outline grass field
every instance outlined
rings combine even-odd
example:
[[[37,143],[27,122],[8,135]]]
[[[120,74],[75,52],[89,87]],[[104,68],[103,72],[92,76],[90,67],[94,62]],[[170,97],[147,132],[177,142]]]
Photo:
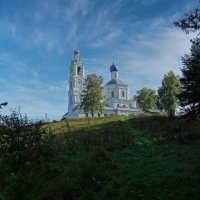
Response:
[[[196,200],[200,198],[200,121],[183,121],[176,119],[170,119],[163,117],[139,117],[111,116],[113,117],[79,119],[75,120],[66,120],[58,122],[46,124],[45,127],[53,129],[53,135],[43,147],[43,150],[39,158],[28,167],[19,170],[13,174],[13,172],[8,172],[6,182],[7,186],[3,191],[2,199],[52,200],[71,200],[75,199],[86,200],[101,200],[105,199],[128,200],[165,200],[186,200],[191,199]]]

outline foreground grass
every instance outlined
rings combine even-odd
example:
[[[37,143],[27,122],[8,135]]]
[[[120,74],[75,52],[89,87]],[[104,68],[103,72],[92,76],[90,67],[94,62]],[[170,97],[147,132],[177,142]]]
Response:
[[[52,200],[72,199],[89,200],[114,199],[118,200],[129,199],[155,199],[178,199],[182,200],[187,199],[199,199],[200,193],[200,152],[199,137],[200,127],[198,122],[180,122],[181,124],[175,120],[169,120],[165,118],[141,118],[118,116],[120,117],[91,118],[76,120],[63,121],[44,125],[54,130],[55,135],[43,148],[42,152],[38,159],[30,165],[18,170],[17,172],[8,171],[6,177],[2,199],[18,199],[41,200],[45,199]]]

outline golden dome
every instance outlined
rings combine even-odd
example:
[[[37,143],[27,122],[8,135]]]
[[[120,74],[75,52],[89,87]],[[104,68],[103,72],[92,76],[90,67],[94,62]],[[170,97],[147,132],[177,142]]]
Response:
[[[74,51],[75,56],[77,54],[79,54],[79,51],[77,47]]]

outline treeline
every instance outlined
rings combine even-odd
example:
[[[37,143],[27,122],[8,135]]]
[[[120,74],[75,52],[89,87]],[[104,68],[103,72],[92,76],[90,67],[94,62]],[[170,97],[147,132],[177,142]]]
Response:
[[[138,106],[144,111],[148,109],[158,109],[163,112],[167,114],[169,116],[174,116],[178,103],[178,98],[177,96],[180,92],[180,88],[181,84],[179,80],[179,77],[174,74],[173,71],[168,72],[170,73],[165,74],[163,80],[162,79],[162,84],[157,91],[145,87],[138,91],[137,90],[137,95],[134,97],[137,102]]]
[[[164,76],[161,87],[156,91],[148,88],[144,88],[138,91],[135,97],[139,106],[144,110],[151,108],[157,108],[165,112],[169,116],[174,116],[177,107],[180,106],[180,110],[185,117],[199,118],[200,114],[200,30],[200,7],[198,7],[185,14],[185,18],[179,21],[174,23],[175,26],[180,27],[187,35],[191,32],[197,32],[197,37],[191,40],[191,45],[190,54],[186,55],[182,57],[182,63],[183,65],[181,69],[182,77],[178,77],[171,71]]]

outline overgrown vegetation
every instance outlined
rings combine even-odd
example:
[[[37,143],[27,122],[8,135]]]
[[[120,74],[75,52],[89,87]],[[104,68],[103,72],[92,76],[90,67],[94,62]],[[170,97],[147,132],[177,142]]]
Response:
[[[134,116],[127,117],[123,116],[113,116],[101,118],[89,118],[73,120],[65,120],[58,122],[43,124],[36,124],[30,123],[26,117],[22,117],[16,113],[12,113],[10,116],[2,117],[0,132],[1,142],[0,167],[1,171],[0,184],[0,199],[52,200],[79,199],[81,200],[96,199],[114,199],[118,200],[125,199],[179,199],[183,200],[188,198],[195,199],[199,199],[200,183],[199,171],[200,163],[200,153],[199,136],[200,128],[199,121],[181,121],[178,119],[169,119],[165,117],[148,117],[142,116],[138,117]]]
[[[157,105],[158,99],[158,97],[155,90],[150,89],[145,87],[146,88],[143,88],[138,91],[137,92],[137,96],[136,94],[135,98],[139,107],[144,111],[146,111],[148,109],[155,109],[159,106]]]
[[[158,107],[162,110],[164,110],[167,115],[171,117],[175,116],[175,112],[177,107],[178,102],[177,95],[179,94],[180,82],[178,76],[175,75],[173,71],[171,71],[164,75],[162,82],[162,86],[158,89]]]
[[[152,136],[154,140],[160,142],[168,140],[175,140],[179,142],[181,144],[196,143],[200,142],[200,121],[191,120],[187,119],[171,118],[164,116],[146,116],[144,115],[130,120],[135,124],[135,127],[143,130],[148,133]]]
[[[103,87],[102,88],[103,78],[100,76],[95,75],[97,74],[91,74],[89,75],[88,75],[84,82],[83,89],[81,95],[81,101],[80,108],[84,110],[85,113],[89,113],[90,112],[93,117],[95,115],[93,114],[97,111],[102,112],[103,106],[104,108],[103,101],[103,97],[102,93]]]
[[[180,27],[186,34],[188,34],[192,32],[196,32],[197,34],[196,38],[192,39],[191,41],[192,45],[191,48],[191,52],[189,55],[185,55],[182,59],[183,63],[183,68],[181,69],[182,73],[182,76],[180,80],[181,84],[181,91],[179,95],[178,96],[180,103],[180,104],[184,109],[184,113],[186,117],[199,118],[200,116],[200,24],[200,5],[198,5],[198,7],[192,10],[185,14],[185,18],[179,21],[174,23],[176,27]]]

